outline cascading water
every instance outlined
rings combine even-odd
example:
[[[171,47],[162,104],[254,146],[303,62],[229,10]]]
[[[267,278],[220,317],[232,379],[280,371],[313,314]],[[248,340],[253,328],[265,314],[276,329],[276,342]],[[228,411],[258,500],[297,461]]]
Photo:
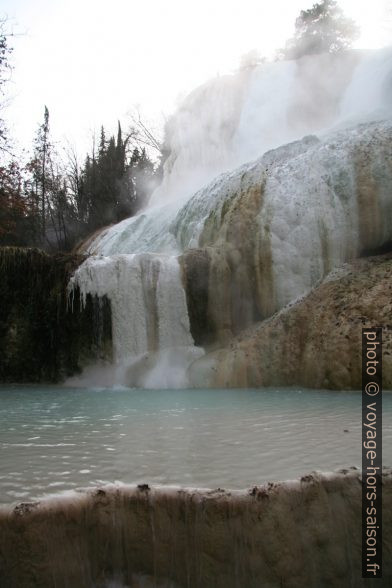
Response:
[[[361,475],[355,468],[334,474],[313,473],[294,481],[270,483],[245,491],[205,490],[191,488],[107,487],[37,503],[20,504],[13,512],[0,513],[0,551],[4,554],[1,572],[2,586],[9,588],[16,586],[77,586],[83,588],[186,588],[252,588],[289,586],[293,588],[314,587],[379,587],[380,579],[361,579]],[[390,554],[391,532],[392,473],[386,469],[383,473],[383,541],[384,557],[382,586],[389,586],[392,569]]]
[[[187,366],[204,352],[193,345],[178,256],[185,251],[200,246],[207,224],[219,209],[221,217],[226,204],[253,182],[263,187],[263,206],[258,226],[265,248],[265,219],[268,218],[268,240],[276,299],[270,310],[275,310],[304,292],[338,263],[357,255],[361,245],[356,183],[362,130],[352,129],[354,123],[390,119],[392,110],[392,49],[368,53],[351,53],[341,56],[324,55],[307,57],[297,62],[282,62],[260,66],[253,70],[215,79],[190,95],[168,126],[169,157],[166,162],[162,185],[153,194],[148,207],[135,216],[107,229],[93,241],[87,250],[93,255],[78,270],[69,287],[79,286],[83,297],[88,293],[108,296],[112,303],[114,349],[120,383],[150,387],[187,386]],[[234,168],[271,150],[310,133],[317,133],[321,141],[315,137],[268,153],[256,163]],[[388,172],[377,170],[378,153],[372,153],[371,176],[389,178]],[[368,129],[364,144],[373,145],[379,129]],[[390,129],[388,124],[383,131],[386,142]],[[351,142],[356,144],[356,151],[350,148]],[[386,198],[381,187],[380,199]],[[210,185],[206,183],[221,173]],[[384,148],[384,157],[390,157]],[[300,265],[298,256],[304,256]]]
[[[102,233],[89,247],[89,253],[105,255],[142,252],[181,253],[182,249],[169,230],[179,211],[201,187],[220,174],[259,157],[268,151],[312,133],[324,134],[332,129],[342,129],[355,123],[390,117],[392,112],[392,48],[379,51],[339,56],[324,55],[307,57],[297,62],[279,62],[260,66],[251,71],[215,79],[190,95],[170,122],[167,135],[170,154],[166,162],[162,184],[154,192],[147,207],[136,216],[125,220]]]
[[[185,369],[190,361],[200,356],[201,350],[194,348],[189,326],[185,295],[181,282],[179,265],[177,257],[146,254],[118,255],[108,257],[90,258],[76,271],[69,285],[70,290],[77,286],[84,303],[88,293],[102,297],[106,295],[111,302],[113,333],[113,350],[117,369],[112,372],[112,384],[123,384],[154,388],[159,387],[182,387],[187,385]],[[172,364],[171,370],[167,369]]]

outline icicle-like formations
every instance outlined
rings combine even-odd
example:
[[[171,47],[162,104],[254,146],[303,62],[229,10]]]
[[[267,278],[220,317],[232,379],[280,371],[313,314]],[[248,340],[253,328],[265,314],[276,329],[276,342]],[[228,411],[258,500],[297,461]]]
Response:
[[[187,385],[185,370],[191,358],[200,357],[201,350],[194,348],[189,326],[185,295],[181,281],[179,264],[176,257],[145,254],[119,255],[109,257],[90,257],[75,273],[69,285],[69,291],[78,286],[83,300],[91,293],[101,297],[106,295],[111,302],[112,314],[114,357],[117,367],[113,372],[113,383],[149,387],[181,387]]]

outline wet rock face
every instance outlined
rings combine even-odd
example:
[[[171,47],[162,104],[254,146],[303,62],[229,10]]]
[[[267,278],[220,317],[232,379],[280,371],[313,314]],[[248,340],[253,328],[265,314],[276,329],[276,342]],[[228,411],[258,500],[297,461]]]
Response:
[[[207,218],[200,239],[201,248],[187,250],[182,258],[186,288],[188,309],[192,331],[196,344],[206,345],[216,342],[225,343],[234,335],[271,312],[270,307],[273,294],[271,290],[274,285],[269,271],[271,267],[269,236],[261,235],[257,221],[257,216],[262,208],[263,185],[242,191],[235,199],[224,202],[220,224],[213,213]]]
[[[208,250],[194,249],[183,255],[181,261],[182,273],[182,277],[186,291],[188,314],[191,327],[191,332],[196,345],[202,345],[209,344],[216,339],[216,331],[215,326],[211,323],[208,310],[210,275],[210,268],[211,262]]]
[[[306,587],[378,586],[381,580],[361,580],[361,474],[353,468],[340,473],[325,475],[314,472],[294,482],[272,483],[242,491],[148,488],[112,487],[54,500],[46,500],[35,506],[0,512],[0,583],[2,588],[48,586],[88,588],[110,586],[114,578],[122,586],[214,588]],[[383,572],[386,582],[392,575],[392,507],[392,482],[390,470],[383,471]]]
[[[208,354],[192,366],[192,377],[195,385],[209,385],[213,387],[249,387],[299,385],[315,388],[346,389],[359,389],[361,385],[361,328],[379,326],[383,328],[383,382],[385,388],[392,388],[392,253],[382,256],[358,260],[342,267],[340,271],[334,272],[307,296],[277,313],[269,319],[245,331],[225,348]]]
[[[193,342],[209,349],[224,347],[245,330],[270,317],[295,299],[308,293],[333,269],[364,254],[385,250],[392,244],[392,121],[365,123],[331,134],[321,140],[312,135],[265,153],[260,159],[220,176],[193,196],[179,211],[155,209],[136,217],[115,233],[124,246],[123,230],[145,245],[149,251],[137,254],[90,257],[75,273],[73,283],[87,303],[83,312],[79,312],[79,295],[75,296],[76,314],[66,315],[65,283],[82,258],[74,255],[73,261],[34,254],[3,253],[1,298],[6,301],[2,311],[0,338],[5,360],[0,376],[3,380],[34,381],[59,379],[80,368],[86,358],[108,357],[109,342],[101,352],[95,342],[94,328],[105,333],[102,340],[109,341],[111,328],[104,309],[111,304],[115,361],[170,347],[192,347]],[[276,333],[263,326],[266,342],[237,347],[229,362],[223,360],[217,381],[224,385],[250,385],[306,383],[325,387],[358,386],[348,366],[338,375],[317,361],[314,368],[308,367],[314,356],[304,347],[310,322],[306,312],[296,324],[287,318],[285,348],[279,346],[279,354],[289,348],[295,364],[305,371],[301,380],[289,360],[282,370],[278,359],[261,371],[258,348],[262,347],[266,357],[274,357]],[[162,242],[177,244],[170,254],[160,253]],[[216,358],[208,356],[206,360],[210,369]],[[378,297],[373,297],[374,309],[379,307]],[[331,332],[330,317],[323,319]],[[320,344],[314,335],[314,347],[319,350]],[[317,311],[309,307],[309,317]],[[96,297],[104,300],[100,307]],[[222,357],[230,357],[225,349]],[[332,353],[327,361],[335,361]]]
[[[192,334],[199,344],[220,346],[226,345],[243,330],[271,316],[292,301],[309,292],[333,269],[362,255],[388,251],[392,240],[392,200],[389,192],[392,181],[392,123],[385,121],[360,125],[331,135],[322,141],[311,136],[268,153],[258,160],[221,177],[195,195],[179,213],[172,230],[184,249],[182,265]],[[219,382],[230,382],[234,385],[261,385],[265,377],[243,375],[243,368],[256,375],[260,368],[253,364],[252,350],[240,348],[232,359],[239,371],[232,381],[233,370]],[[322,378],[309,378],[321,385],[339,387],[339,377],[325,374]],[[298,325],[295,330],[299,338],[294,363],[304,344],[302,335],[305,325]],[[283,373],[274,377],[275,383],[294,383]],[[265,346],[273,346],[272,339]],[[377,309],[377,298],[372,301]],[[350,380],[347,374],[343,382]]]
[[[68,301],[67,296],[67,284],[71,274],[85,258],[77,255],[48,255],[39,250],[7,247],[0,249],[0,357],[0,382],[58,382],[80,371],[83,366],[90,361],[107,360],[111,359],[111,317],[110,306],[107,300],[89,297],[83,309],[80,304],[80,298],[78,292]]]

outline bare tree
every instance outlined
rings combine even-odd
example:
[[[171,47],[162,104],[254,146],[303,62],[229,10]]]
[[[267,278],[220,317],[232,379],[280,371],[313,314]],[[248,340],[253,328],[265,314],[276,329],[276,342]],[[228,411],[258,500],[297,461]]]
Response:
[[[75,147],[68,142],[64,150],[65,158],[65,165],[64,174],[67,180],[69,195],[75,207],[78,211],[78,214],[83,208],[83,204],[81,201],[82,195],[82,169],[77,152]]]
[[[142,118],[139,108],[135,107],[129,114],[131,121],[130,129],[126,138],[127,144],[133,149],[136,147],[144,146],[149,151],[159,157],[162,153],[162,142],[158,139],[156,131],[151,128]]]
[[[6,82],[8,82],[10,78],[12,69],[9,59],[13,50],[9,45],[9,39],[14,35],[6,31],[8,22],[6,18],[2,18],[0,21],[0,111],[3,111],[7,104],[5,97],[5,88]],[[0,152],[2,155],[6,154],[10,154],[8,137],[6,124],[4,118],[0,115]]]

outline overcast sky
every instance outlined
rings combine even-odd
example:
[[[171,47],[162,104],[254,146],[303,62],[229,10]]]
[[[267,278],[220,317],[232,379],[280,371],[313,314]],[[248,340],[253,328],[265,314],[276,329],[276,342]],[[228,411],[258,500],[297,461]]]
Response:
[[[7,112],[12,134],[29,146],[38,123],[42,121],[44,105],[49,107],[52,131],[57,139],[68,138],[82,154],[88,147],[92,133],[102,123],[112,131],[118,118],[126,125],[127,113],[138,104],[143,116],[158,123],[174,109],[179,100],[197,85],[216,75],[233,71],[239,64],[240,56],[254,49],[268,57],[292,35],[295,19],[301,9],[309,8],[315,0],[171,0],[2,0],[0,13],[7,17],[15,32],[24,33],[12,40],[14,46],[12,83],[8,87],[12,100]],[[357,47],[376,48],[390,43],[391,30],[386,19],[387,7],[391,6],[391,0],[341,0],[340,4],[346,14],[356,20],[363,31]]]

